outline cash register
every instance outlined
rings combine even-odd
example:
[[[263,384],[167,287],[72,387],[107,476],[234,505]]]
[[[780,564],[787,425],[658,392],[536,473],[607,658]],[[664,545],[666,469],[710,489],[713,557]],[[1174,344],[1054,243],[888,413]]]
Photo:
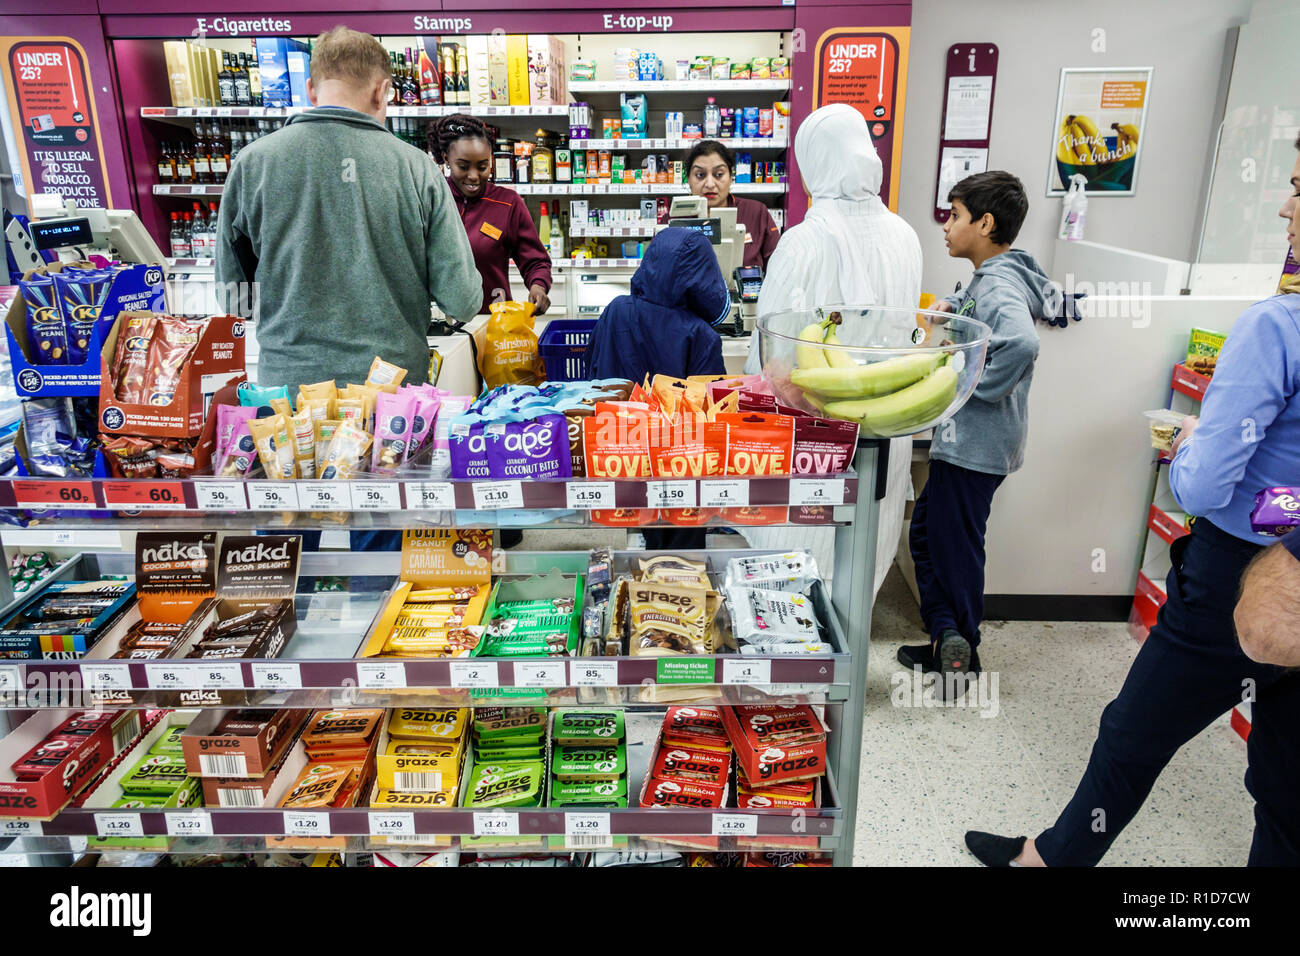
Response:
[[[43,254],[48,251],[60,261],[76,261],[98,256],[110,261],[161,264],[165,262],[163,254],[133,210],[80,209],[73,200],[64,201],[58,194],[43,193],[30,196],[31,219],[25,222],[20,217],[6,216],[5,234],[10,254],[19,272],[25,273],[46,264]]]
[[[737,208],[728,206],[709,209],[706,197],[689,195],[673,197],[666,226],[690,228],[702,232],[711,242],[731,294],[733,306],[731,316],[718,330],[724,334],[743,336],[752,331],[763,276],[761,268],[744,266],[745,227],[737,222]]]

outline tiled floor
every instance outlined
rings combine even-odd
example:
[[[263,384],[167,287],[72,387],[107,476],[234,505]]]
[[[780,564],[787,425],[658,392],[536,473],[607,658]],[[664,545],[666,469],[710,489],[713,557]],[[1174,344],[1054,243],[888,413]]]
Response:
[[[1100,712],[1119,687],[1137,648],[1122,624],[991,622],[985,627],[980,655],[985,671],[998,673],[995,713],[983,717],[978,709],[905,706],[909,687],[894,656],[899,645],[924,641],[917,605],[896,569],[885,583],[877,602],[870,653],[855,859],[857,865],[979,865],[963,846],[963,831],[975,828],[1008,835],[1033,835],[1050,825],[1072,794],[1093,743]],[[1118,838],[1102,865],[1237,866],[1246,862],[1252,831],[1252,803],[1242,781],[1246,763],[1245,746],[1223,717],[1183,748],[1164,772],[1139,815]]]

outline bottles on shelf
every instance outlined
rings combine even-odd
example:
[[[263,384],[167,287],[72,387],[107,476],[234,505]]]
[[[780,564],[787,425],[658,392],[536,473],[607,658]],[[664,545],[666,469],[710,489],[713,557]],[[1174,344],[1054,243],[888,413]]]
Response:
[[[282,121],[256,120],[220,120],[196,122],[190,141],[162,142],[157,163],[158,183],[162,185],[220,185],[226,181],[231,166],[240,151],[262,136],[274,131],[282,125]],[[424,148],[422,142],[413,144]]]
[[[216,252],[217,221],[219,213],[217,203],[209,202],[206,211],[198,201],[192,203],[192,210],[187,212],[172,212],[170,218],[169,247],[171,257],[175,259],[201,259],[214,257]]]

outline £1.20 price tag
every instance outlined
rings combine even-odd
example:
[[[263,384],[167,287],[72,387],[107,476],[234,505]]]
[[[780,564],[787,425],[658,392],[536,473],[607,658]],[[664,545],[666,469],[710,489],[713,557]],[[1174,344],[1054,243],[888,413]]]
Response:
[[[101,837],[144,837],[141,817],[140,813],[95,813],[94,818],[97,834]]]
[[[611,834],[610,823],[610,814],[606,812],[570,812],[565,814],[565,833],[569,836],[607,836]]]
[[[192,810],[180,812],[169,812],[165,814],[166,831],[169,836],[181,837],[212,836],[213,830],[210,816],[205,810]]]
[[[369,814],[369,828],[372,836],[416,836],[414,814],[410,812],[391,812],[375,813]]]
[[[0,836],[10,837],[39,836],[43,835],[43,826],[41,821],[15,818],[0,820]]]
[[[758,820],[755,815],[747,814],[714,814],[711,821],[713,836],[756,836],[758,832]]]
[[[473,817],[474,836],[518,836],[520,832],[519,827],[519,815],[511,813],[491,812],[474,812]]]
[[[319,811],[285,811],[283,817],[283,833],[288,836],[331,836],[331,831],[330,819],[327,812]]]

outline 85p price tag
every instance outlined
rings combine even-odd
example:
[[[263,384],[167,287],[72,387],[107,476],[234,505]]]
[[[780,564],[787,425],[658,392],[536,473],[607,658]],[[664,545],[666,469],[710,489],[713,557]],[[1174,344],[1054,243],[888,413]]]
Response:
[[[618,664],[614,661],[591,661],[583,659],[576,659],[571,662],[571,679],[574,686],[612,687],[618,685]]]
[[[251,668],[254,688],[273,691],[302,689],[300,665],[296,663],[275,662],[273,663],[252,663]]]
[[[93,664],[81,663],[80,668],[83,686],[96,691],[125,691],[131,689],[132,682],[130,677],[129,664]]]

